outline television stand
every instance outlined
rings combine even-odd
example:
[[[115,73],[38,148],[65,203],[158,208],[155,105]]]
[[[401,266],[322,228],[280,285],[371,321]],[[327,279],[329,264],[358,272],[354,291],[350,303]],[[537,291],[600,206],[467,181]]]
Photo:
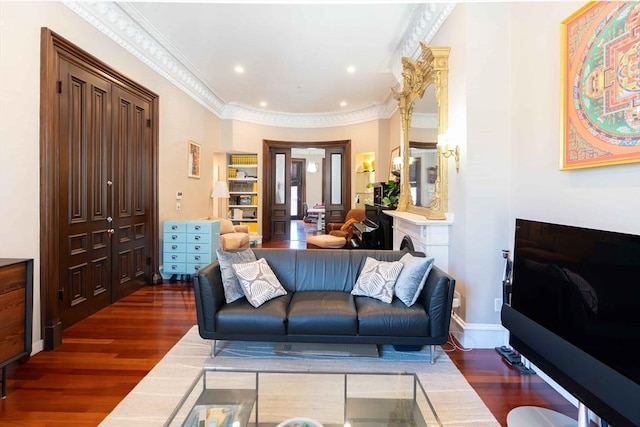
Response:
[[[507,416],[507,427],[574,427],[579,426],[578,421],[564,414],[546,408],[531,406],[522,406],[512,409]]]

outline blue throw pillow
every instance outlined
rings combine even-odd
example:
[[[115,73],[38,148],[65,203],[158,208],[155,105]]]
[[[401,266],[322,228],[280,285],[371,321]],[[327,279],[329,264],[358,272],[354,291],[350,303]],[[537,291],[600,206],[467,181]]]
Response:
[[[434,261],[434,257],[416,257],[407,252],[400,260],[403,265],[400,275],[397,280],[394,289],[394,294],[408,307],[412,306],[416,301],[426,282],[427,277],[433,265]]]

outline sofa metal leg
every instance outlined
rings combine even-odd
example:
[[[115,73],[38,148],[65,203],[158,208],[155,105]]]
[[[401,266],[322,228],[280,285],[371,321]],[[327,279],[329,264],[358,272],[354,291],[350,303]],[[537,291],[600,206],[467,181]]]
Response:
[[[216,349],[216,344],[217,340],[213,339],[215,340],[212,340],[211,353],[211,358],[213,358],[215,357]]]
[[[435,354],[436,346],[434,345],[430,345],[430,363],[433,364],[435,363]]]

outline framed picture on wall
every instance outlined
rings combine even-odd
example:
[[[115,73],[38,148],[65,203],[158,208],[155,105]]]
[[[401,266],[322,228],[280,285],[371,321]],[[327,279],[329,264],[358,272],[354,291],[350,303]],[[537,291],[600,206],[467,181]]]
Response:
[[[192,141],[188,141],[188,177],[195,178],[200,178],[201,154],[201,145]]]
[[[562,126],[561,169],[566,170],[640,162],[640,79],[638,75],[638,58],[640,48],[638,42],[638,30],[640,11],[640,2],[590,2],[561,23]]]

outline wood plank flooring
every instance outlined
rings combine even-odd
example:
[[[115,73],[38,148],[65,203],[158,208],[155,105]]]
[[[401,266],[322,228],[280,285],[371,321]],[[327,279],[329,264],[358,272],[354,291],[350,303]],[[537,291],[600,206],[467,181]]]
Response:
[[[148,286],[63,331],[63,343],[56,351],[40,352],[24,363],[14,363],[7,368],[7,398],[0,401],[0,426],[95,426],[107,415],[185,333],[196,322],[193,292],[190,283],[165,284],[156,286]],[[505,364],[493,349],[475,349],[470,351],[453,351],[448,354],[500,423],[505,426],[508,411],[516,406],[535,405],[557,410],[575,418],[578,411],[536,375],[522,376]],[[304,241],[293,240],[289,242],[268,245],[283,247],[304,247]]]

